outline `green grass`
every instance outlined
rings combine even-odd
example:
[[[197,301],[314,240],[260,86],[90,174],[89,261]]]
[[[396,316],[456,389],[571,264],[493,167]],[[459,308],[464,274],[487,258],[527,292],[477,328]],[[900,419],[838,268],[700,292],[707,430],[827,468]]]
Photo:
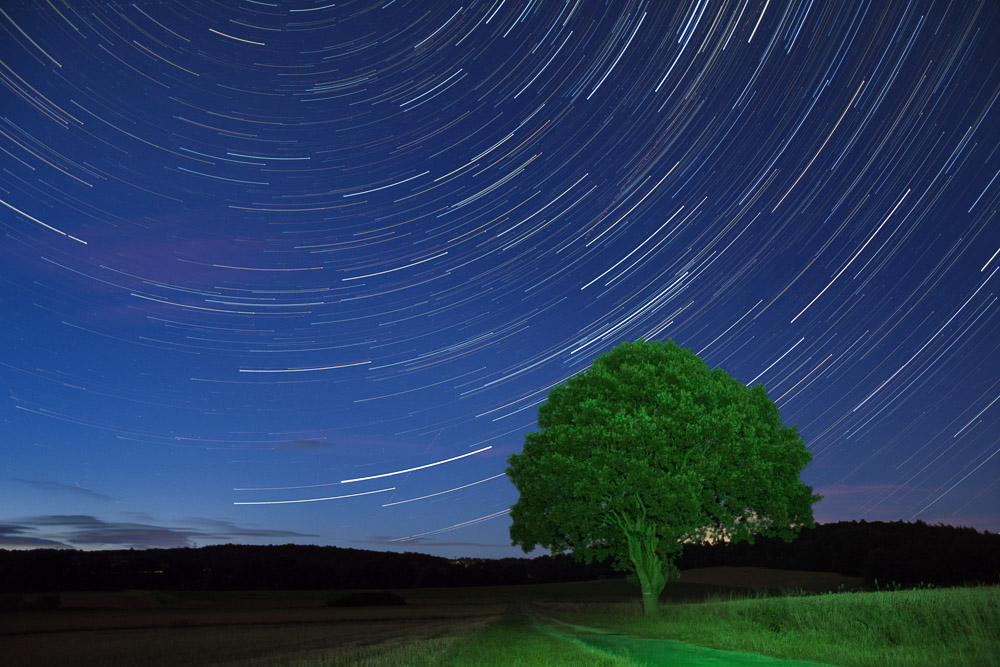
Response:
[[[816,661],[846,667],[877,667],[996,666],[1000,657],[1000,586],[983,587],[824,594],[815,596],[720,600],[685,604],[665,604],[660,618],[645,619],[636,611],[609,613],[560,613],[558,617],[577,623],[641,637],[674,639],[719,649],[752,652],[777,657]]]
[[[455,638],[447,650],[425,659],[396,663],[402,665],[415,665],[421,667],[449,666],[454,667],[548,667],[552,665],[571,667],[623,667],[636,664],[628,660],[608,655],[574,640],[559,637],[534,629],[526,616],[513,606],[502,619],[477,631]],[[394,663],[380,662],[387,665]]]
[[[500,621],[466,635],[405,642],[391,647],[381,644],[364,647],[326,649],[234,662],[230,664],[251,667],[329,667],[335,665],[349,665],[356,667],[547,667],[555,665],[573,667],[633,667],[637,664],[624,658],[610,656],[574,640],[557,637],[532,628],[527,619],[508,616]]]

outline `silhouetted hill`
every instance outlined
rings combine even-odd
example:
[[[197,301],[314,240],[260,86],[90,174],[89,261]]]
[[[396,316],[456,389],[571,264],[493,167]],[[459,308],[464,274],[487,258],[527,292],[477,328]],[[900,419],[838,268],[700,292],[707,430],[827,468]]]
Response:
[[[434,587],[520,584],[583,580],[621,576],[605,563],[579,564],[566,555],[529,558],[480,559],[470,558],[449,559],[420,553],[400,553],[305,545],[253,546],[228,544],[196,548],[141,550],[87,551],[43,549],[26,551],[0,550],[0,592],[31,592],[138,589],[172,590],[243,590]],[[1000,536],[970,529],[914,522],[858,522],[825,523],[803,531],[795,541],[787,544],[778,539],[758,539],[755,544],[688,544],[678,564],[681,569],[726,565],[836,572],[865,578],[867,582],[946,585],[974,582],[997,583],[1000,572]]]
[[[580,565],[564,555],[532,558],[479,559],[471,558],[451,559],[411,552],[401,553],[306,545],[257,546],[228,544],[193,548],[91,551],[44,549],[25,551],[0,550],[0,592],[87,591],[137,589],[174,590],[250,590],[439,587],[494,585],[584,580],[619,575],[601,564]]]

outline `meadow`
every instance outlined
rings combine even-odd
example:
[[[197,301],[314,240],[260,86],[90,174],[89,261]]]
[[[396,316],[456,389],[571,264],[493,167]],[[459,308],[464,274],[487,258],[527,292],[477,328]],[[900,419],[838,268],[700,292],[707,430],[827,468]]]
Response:
[[[618,654],[635,655],[619,637],[682,641],[707,647],[845,667],[994,667],[1000,664],[1000,586],[934,589],[892,590],[805,595],[790,590],[774,595],[761,594],[751,597],[727,595],[696,603],[665,605],[659,618],[645,619],[636,606],[607,605],[587,608],[567,603],[538,603],[549,608],[538,618],[596,647],[627,647]],[[612,643],[589,629],[614,633],[616,640]]]
[[[538,665],[741,664],[873,666],[996,665],[1000,650],[1000,586],[905,590],[864,590],[860,579],[835,574],[722,567],[687,571],[666,586],[661,618],[643,619],[635,587],[621,580],[513,586],[394,590],[407,601],[403,606],[331,607],[326,604],[349,591],[291,591],[66,593],[58,609],[22,610],[0,614],[0,648],[8,665],[232,665],[309,667],[323,665]]]

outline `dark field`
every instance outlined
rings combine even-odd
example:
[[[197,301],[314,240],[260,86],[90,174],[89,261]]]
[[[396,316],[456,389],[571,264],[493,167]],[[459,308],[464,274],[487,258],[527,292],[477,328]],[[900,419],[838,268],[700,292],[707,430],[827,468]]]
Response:
[[[745,567],[690,569],[668,583],[661,600],[663,612],[658,619],[642,618],[637,588],[620,579],[513,586],[409,589],[385,592],[405,599],[406,605],[328,606],[352,591],[135,591],[60,594],[58,607],[0,612],[0,663],[7,665],[289,665],[302,667],[324,665],[494,665],[505,667],[524,665],[769,665],[841,665],[855,667],[932,667],[952,664],[994,666],[1000,651],[1000,587],[867,591],[859,578],[837,574]],[[22,596],[25,601],[44,607],[43,596]]]
[[[406,606],[328,607],[326,602],[345,596],[348,591],[204,592],[160,592],[136,591],[61,594],[59,609],[10,611],[0,615],[0,640],[7,665],[172,665],[245,664],[260,665],[365,664],[412,664],[425,652],[429,657],[459,637],[501,619],[509,607],[525,604],[581,609],[609,606],[623,610],[638,609],[638,589],[622,579],[583,582],[496,587],[414,589],[393,591],[406,600]],[[668,584],[662,599],[668,602],[693,601],[740,591],[794,589],[813,592],[861,589],[861,579],[834,574],[723,567],[688,571]]]

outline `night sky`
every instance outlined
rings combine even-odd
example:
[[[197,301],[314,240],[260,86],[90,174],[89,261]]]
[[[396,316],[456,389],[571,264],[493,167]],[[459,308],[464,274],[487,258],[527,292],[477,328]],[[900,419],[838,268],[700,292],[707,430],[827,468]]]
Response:
[[[269,2],[42,0],[4,3],[0,16],[0,390],[0,547],[130,548],[298,542],[454,556],[510,557],[508,512],[518,493],[503,475],[508,454],[519,451],[548,391],[623,340],[671,338],[744,383],[763,382],[787,425],[797,424],[814,458],[801,478],[826,498],[814,507],[817,521],[914,519],[1000,531],[1000,178],[1000,4],[990,1],[908,2],[536,0]]]

